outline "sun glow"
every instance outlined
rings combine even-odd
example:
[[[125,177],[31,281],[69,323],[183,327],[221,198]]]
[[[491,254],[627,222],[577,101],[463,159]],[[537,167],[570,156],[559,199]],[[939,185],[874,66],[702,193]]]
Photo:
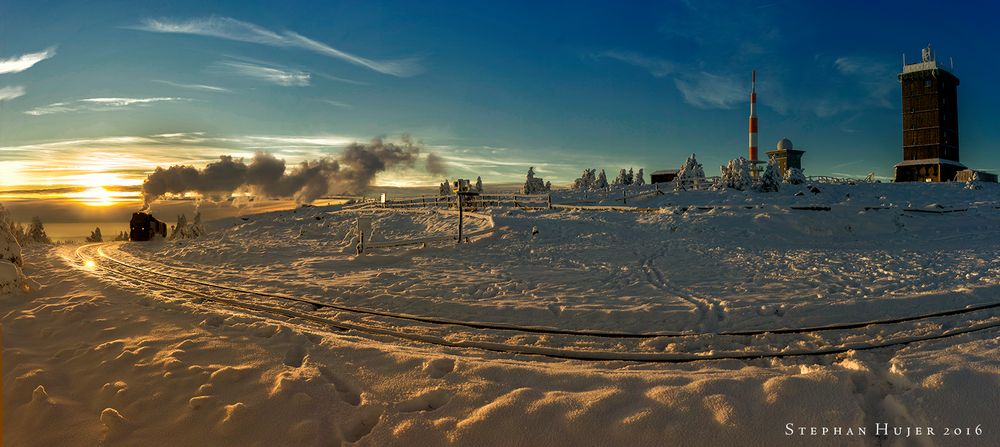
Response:
[[[79,176],[75,183],[86,189],[76,192],[68,193],[67,196],[84,205],[98,207],[111,206],[120,203],[138,200],[138,191],[123,190],[123,186],[127,186],[130,182],[113,173],[90,173]]]

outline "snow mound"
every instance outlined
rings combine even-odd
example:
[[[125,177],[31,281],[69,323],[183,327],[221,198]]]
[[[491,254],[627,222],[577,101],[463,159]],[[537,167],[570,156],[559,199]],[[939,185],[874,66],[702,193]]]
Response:
[[[0,295],[12,294],[19,291],[26,291],[25,280],[24,276],[19,266],[7,260],[0,260]]]

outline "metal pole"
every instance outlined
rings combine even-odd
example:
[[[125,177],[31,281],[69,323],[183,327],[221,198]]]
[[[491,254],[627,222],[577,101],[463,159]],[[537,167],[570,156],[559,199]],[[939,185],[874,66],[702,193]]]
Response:
[[[462,194],[457,194],[458,198],[459,217],[458,228],[458,235],[457,244],[461,244],[462,238],[463,214],[463,205]]]

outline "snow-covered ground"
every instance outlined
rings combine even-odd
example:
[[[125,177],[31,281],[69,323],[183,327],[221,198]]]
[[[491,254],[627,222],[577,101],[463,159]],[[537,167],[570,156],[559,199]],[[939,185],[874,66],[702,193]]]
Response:
[[[467,232],[495,226],[495,231],[468,244],[439,243],[356,252],[356,220],[370,217],[377,242],[453,234],[457,216],[445,211],[343,210],[338,206],[304,208],[210,222],[209,234],[199,239],[24,250],[25,274],[41,284],[39,290],[0,297],[3,332],[5,443],[11,445],[225,445],[657,445],[997,445],[1000,441],[1000,349],[998,308],[941,315],[937,313],[1000,302],[1000,185],[970,191],[961,184],[820,184],[818,193],[786,184],[780,192],[688,191],[628,202],[642,211],[488,209],[467,217]],[[188,282],[184,278],[272,295],[293,296],[340,307],[328,309],[298,303],[284,309],[374,330],[340,331],[309,320],[238,309],[183,291],[197,289],[252,303],[270,303],[265,297]],[[545,352],[675,359],[687,356],[765,356],[761,358],[665,363],[571,360],[534,355]],[[468,323],[481,328],[354,313],[350,309]],[[810,436],[809,427],[848,430],[866,427],[866,436]],[[795,331],[802,328],[874,321],[886,323],[824,331]],[[934,436],[900,436],[892,427],[932,427]],[[644,338],[595,337],[558,331],[631,333]],[[850,347],[861,349],[826,355],[781,356]],[[580,200],[579,194],[555,193],[556,204]],[[888,423],[889,436],[876,436],[879,423]],[[129,270],[100,254],[148,271]]]

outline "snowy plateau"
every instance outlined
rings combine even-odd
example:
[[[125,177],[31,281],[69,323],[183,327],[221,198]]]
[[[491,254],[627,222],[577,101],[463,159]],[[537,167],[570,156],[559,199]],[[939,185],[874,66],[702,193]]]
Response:
[[[484,207],[463,216],[468,243],[441,242],[456,231],[457,213],[446,209],[338,205],[305,207],[206,222],[207,234],[191,239],[22,247],[23,278],[14,270],[0,299],[3,335],[3,438],[6,446],[134,446],[435,445],[572,446],[885,445],[1000,446],[1000,185],[806,183],[768,193],[732,190],[670,190],[626,201],[554,190],[552,203],[592,202],[578,207]],[[358,255],[358,220],[371,222],[370,247]],[[422,239],[427,243],[393,247],[392,241]]]

